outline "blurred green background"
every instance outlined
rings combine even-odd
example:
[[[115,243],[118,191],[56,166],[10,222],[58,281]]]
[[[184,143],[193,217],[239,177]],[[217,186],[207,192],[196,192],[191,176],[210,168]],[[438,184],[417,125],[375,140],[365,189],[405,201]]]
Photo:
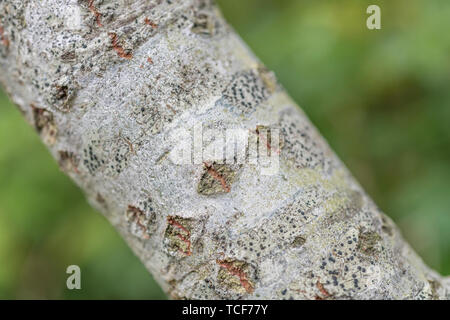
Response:
[[[450,0],[391,0],[387,1],[339,0],[219,0],[219,4],[229,21],[266,65],[276,73],[280,81],[305,111],[378,205],[395,220],[410,243],[429,265],[444,274],[450,273]],[[76,299],[131,298],[140,299],[165,298],[152,278],[114,230],[101,215],[87,205],[80,190],[61,172],[31,127],[25,123],[17,109],[0,93],[0,298],[63,298]],[[382,31],[369,31],[366,27],[366,9],[369,4],[379,4],[382,10]],[[82,290],[67,291],[65,268],[72,264],[80,265],[82,272]]]

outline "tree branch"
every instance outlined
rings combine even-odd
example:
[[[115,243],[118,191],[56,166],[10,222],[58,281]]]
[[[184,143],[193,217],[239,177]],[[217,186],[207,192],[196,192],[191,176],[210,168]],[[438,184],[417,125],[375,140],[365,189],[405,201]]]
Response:
[[[392,221],[381,212],[364,192],[307,118],[276,81],[274,75],[264,67],[226,23],[215,6],[206,0],[153,1],[67,0],[9,0],[0,3],[0,81],[29,123],[34,126],[61,167],[84,191],[90,202],[108,218],[168,294],[173,298],[348,299],[445,299],[450,297],[450,283],[428,268],[404,241]],[[232,129],[242,129],[247,140],[241,161],[234,155],[234,163],[224,162],[225,154],[216,159],[208,146],[198,144],[198,129],[206,135],[207,129],[216,129],[216,142]],[[185,151],[193,143],[192,163],[179,164],[174,149],[178,148],[181,140]],[[251,145],[266,150],[273,170],[253,159]],[[238,146],[227,144],[227,152]],[[180,132],[189,133],[184,141]]]

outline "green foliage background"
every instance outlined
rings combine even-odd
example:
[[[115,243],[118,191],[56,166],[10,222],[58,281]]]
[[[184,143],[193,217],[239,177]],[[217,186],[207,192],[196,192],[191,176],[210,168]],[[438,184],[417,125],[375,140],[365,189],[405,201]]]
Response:
[[[276,73],[280,81],[306,112],[378,205],[396,221],[406,238],[428,264],[444,274],[450,274],[450,4],[447,0],[389,0],[384,1],[340,0],[219,0],[225,16],[266,65]],[[65,299],[116,298],[164,298],[163,294],[146,270],[104,218],[88,206],[80,190],[61,172],[34,132],[7,98],[1,93],[0,98],[0,298],[61,298]],[[366,9],[369,4],[378,4],[382,9],[382,31],[370,31],[365,27]],[[80,265],[82,272],[82,290],[67,291],[65,268],[71,264]]]

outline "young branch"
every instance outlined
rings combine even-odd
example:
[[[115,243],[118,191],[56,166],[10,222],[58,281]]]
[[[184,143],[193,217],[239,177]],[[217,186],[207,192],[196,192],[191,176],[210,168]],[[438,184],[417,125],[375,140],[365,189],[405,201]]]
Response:
[[[41,0],[9,0],[0,3],[0,81],[29,123],[34,126],[61,167],[84,191],[88,200],[108,218],[164,289],[172,298],[213,299],[241,298],[246,299],[449,299],[450,282],[429,269],[402,238],[392,221],[379,210],[354,179],[307,118],[276,81],[274,75],[263,66],[225,22],[215,5],[205,0],[164,1],[160,0]],[[210,129],[217,130],[216,141],[230,129],[244,129],[250,142],[271,154],[272,171],[251,159],[252,144],[245,145],[242,162],[224,162],[207,152],[208,143],[199,146],[198,128],[205,133]],[[191,163],[179,164],[173,152],[181,141],[185,142],[184,149],[194,151],[187,158]],[[188,139],[181,139],[179,132],[188,133]]]

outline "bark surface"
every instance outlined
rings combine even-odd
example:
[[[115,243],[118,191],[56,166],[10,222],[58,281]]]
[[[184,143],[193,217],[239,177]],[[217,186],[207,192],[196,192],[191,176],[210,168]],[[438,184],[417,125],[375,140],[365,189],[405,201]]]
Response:
[[[393,222],[381,212],[361,188],[297,105],[278,84],[273,74],[264,67],[226,23],[215,5],[205,0],[164,1],[160,0],[11,0],[0,2],[0,81],[29,123],[33,125],[61,167],[82,189],[91,203],[109,219],[166,292],[173,298],[252,299],[450,299],[450,281],[429,269],[402,238]],[[269,153],[279,159],[279,168],[271,174],[262,173],[263,164],[250,161],[251,147],[245,147],[244,163],[223,163],[197,141],[199,128],[206,130],[246,129],[248,140],[267,147]],[[188,133],[188,142],[193,144],[192,163],[181,165],[172,151],[179,146],[181,132]],[[266,132],[280,134],[273,137]]]

